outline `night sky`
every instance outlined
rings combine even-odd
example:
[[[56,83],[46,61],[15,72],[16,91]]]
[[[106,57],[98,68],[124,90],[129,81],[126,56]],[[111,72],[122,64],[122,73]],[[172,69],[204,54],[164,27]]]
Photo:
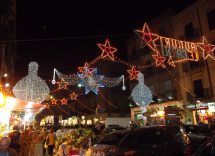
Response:
[[[126,40],[133,34],[133,30],[136,29],[141,28],[143,24],[169,7],[179,10],[194,0],[131,0],[109,0],[105,1],[85,0],[57,0],[19,0],[17,3],[17,57],[15,69],[16,77],[21,77],[27,74],[27,65],[32,61],[38,62],[40,66],[39,71],[40,76],[46,79],[51,79],[51,75],[54,67],[65,73],[70,73],[75,72],[78,66],[82,66],[86,61],[90,61],[94,58],[101,54],[99,49],[96,44],[99,43],[104,43],[105,39],[109,38],[113,46],[118,48],[116,55],[123,59],[126,59]]]

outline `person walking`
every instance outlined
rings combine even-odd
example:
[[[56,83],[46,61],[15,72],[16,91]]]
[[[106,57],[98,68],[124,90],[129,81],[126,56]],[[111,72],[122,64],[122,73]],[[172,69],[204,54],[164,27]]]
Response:
[[[0,140],[0,156],[17,156],[17,152],[13,149],[9,147],[11,142],[11,141],[9,137],[2,137]]]
[[[46,153],[45,142],[46,144],[46,138],[48,134],[46,129],[44,128],[43,127],[41,134],[42,147],[43,149],[42,148],[43,152],[43,155],[47,154]]]
[[[21,133],[20,134],[19,127],[18,126],[14,126],[13,128],[13,132],[9,133],[9,137],[11,141],[10,145],[10,149],[11,148],[15,149],[18,154],[20,150],[20,146],[19,142]]]
[[[52,129],[50,129],[50,131],[46,138],[46,143],[48,146],[48,154],[51,156],[53,155],[53,151],[55,144],[55,137],[54,130]]]

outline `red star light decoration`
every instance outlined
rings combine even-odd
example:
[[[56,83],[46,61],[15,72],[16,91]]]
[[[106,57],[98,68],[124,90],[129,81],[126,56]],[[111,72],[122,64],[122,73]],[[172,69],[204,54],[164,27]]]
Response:
[[[136,79],[137,81],[138,79],[138,73],[141,71],[137,71],[135,67],[133,66],[132,65],[132,69],[126,71],[130,74],[129,75],[130,80]]]
[[[137,34],[141,39],[141,48],[145,46],[143,45],[148,45],[153,51],[157,51],[157,50],[156,46],[155,41],[159,39],[159,36],[157,34],[151,33],[149,28],[147,24],[145,23],[142,29],[143,30],[137,30],[135,31]]]
[[[51,101],[52,105],[56,105],[57,104],[57,100],[56,99],[52,99]]]
[[[172,56],[170,56],[167,62],[170,66],[175,67],[175,63],[173,59],[172,60]]]
[[[68,84],[68,83],[62,80],[59,82],[57,82],[58,86],[58,89],[69,89],[67,88]]]
[[[85,75],[90,74],[91,74],[94,69],[95,68],[88,68],[90,67],[88,63],[86,62],[83,67],[78,67],[78,69],[81,74],[87,74]]]
[[[102,51],[101,58],[103,58],[103,59],[108,57],[109,58],[113,61],[114,61],[114,53],[118,50],[114,47],[112,47],[111,48],[110,43],[108,39],[106,39],[105,44],[97,44],[97,45]]]
[[[156,62],[156,67],[161,66],[164,68],[166,68],[165,63],[164,65],[164,60],[165,62],[166,58],[162,56],[158,53],[156,55],[152,55]]]
[[[46,109],[49,109],[49,104],[45,104]]]
[[[77,94],[74,92],[73,91],[70,95],[70,99],[73,100],[77,100],[78,94]]]
[[[202,39],[203,39],[202,43],[198,43],[197,46],[202,50],[203,54],[203,58],[206,59],[209,57],[211,57],[214,61],[215,59],[214,53],[215,47],[213,44],[209,44],[206,38],[203,36]]]
[[[64,98],[60,100],[62,105],[67,105],[68,100],[65,98]]]

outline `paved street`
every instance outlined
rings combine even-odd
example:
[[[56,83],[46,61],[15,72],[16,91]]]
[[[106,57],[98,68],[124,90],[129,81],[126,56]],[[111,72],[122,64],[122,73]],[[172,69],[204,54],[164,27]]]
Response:
[[[35,149],[35,156],[43,156],[42,151],[42,144],[36,144]],[[48,152],[47,154],[44,156],[48,156]]]

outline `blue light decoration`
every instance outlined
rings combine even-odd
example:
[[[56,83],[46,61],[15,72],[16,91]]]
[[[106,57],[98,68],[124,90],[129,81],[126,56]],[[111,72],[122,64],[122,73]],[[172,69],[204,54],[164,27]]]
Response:
[[[122,90],[126,90],[124,75],[122,75],[116,78],[110,78],[106,77],[103,75],[97,74],[97,68],[90,68],[90,71],[88,67],[84,67],[82,71],[81,72],[77,74],[69,75],[63,74],[56,69],[54,69],[53,76],[52,84],[55,84],[56,82],[56,73],[61,80],[66,82],[70,85],[76,85],[79,87],[85,86],[85,94],[87,94],[91,91],[92,91],[96,94],[98,94],[100,86],[101,87],[117,87],[122,80],[123,87],[122,85]]]
[[[103,83],[102,85],[102,80],[104,77],[104,75],[98,75],[97,72],[97,68],[95,68],[91,73],[90,75],[87,75],[83,73],[84,74],[77,74],[81,81],[80,84],[82,84],[85,88],[85,94],[87,94],[91,91],[92,91],[96,94],[98,94],[99,90],[98,88],[100,87],[104,87]]]
[[[141,73],[138,74],[138,79],[139,83],[136,85],[132,91],[132,92],[131,96],[136,105],[141,106],[139,107],[144,107],[151,103],[152,101],[152,94],[150,90],[144,83],[144,75]]]

